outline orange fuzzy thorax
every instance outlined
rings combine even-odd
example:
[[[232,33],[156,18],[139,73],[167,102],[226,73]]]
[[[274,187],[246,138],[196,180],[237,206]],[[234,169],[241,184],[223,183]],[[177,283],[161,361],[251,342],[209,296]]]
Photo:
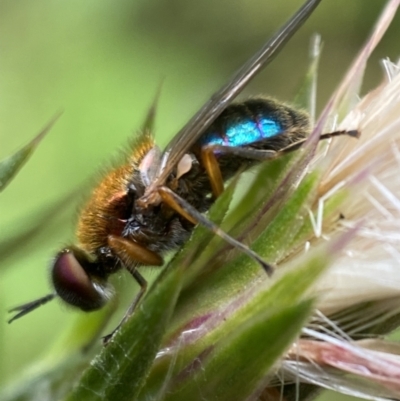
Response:
[[[154,145],[154,141],[150,134],[143,133],[130,142],[130,154],[126,159],[125,163],[115,168],[108,172],[92,192],[91,196],[82,209],[79,218],[77,228],[77,236],[80,246],[87,252],[92,253],[99,248],[107,245],[107,237],[111,234],[119,234],[123,228],[124,224],[121,218],[125,214],[126,198],[129,184],[135,171],[143,158]]]

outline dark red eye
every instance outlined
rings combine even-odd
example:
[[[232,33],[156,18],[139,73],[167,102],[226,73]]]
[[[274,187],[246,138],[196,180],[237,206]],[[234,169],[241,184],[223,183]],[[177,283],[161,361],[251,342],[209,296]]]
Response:
[[[88,271],[96,271],[96,264],[89,261],[82,251],[73,248],[66,249],[57,255],[52,268],[52,278],[55,290],[60,297],[66,302],[85,311],[92,311],[100,308],[106,303],[110,296],[110,292],[105,279],[88,274]]]

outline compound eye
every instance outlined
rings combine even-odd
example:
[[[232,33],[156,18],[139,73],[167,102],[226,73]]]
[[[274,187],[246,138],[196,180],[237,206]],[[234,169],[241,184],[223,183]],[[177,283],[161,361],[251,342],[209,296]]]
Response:
[[[100,280],[89,275],[87,272],[91,266],[93,271],[96,267],[96,264],[90,262],[87,257],[83,259],[85,256],[82,251],[73,249],[66,249],[57,255],[52,268],[52,278],[55,290],[60,297],[66,302],[85,311],[91,311],[101,308],[107,301],[109,297],[109,293],[107,290],[107,284],[105,280]]]

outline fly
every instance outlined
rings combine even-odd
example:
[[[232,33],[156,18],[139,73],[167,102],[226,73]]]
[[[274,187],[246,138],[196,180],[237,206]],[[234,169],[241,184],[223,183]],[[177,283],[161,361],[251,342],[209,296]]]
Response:
[[[255,98],[236,104],[230,103],[259,71],[268,64],[289,39],[307,19],[321,0],[308,0],[280,30],[238,71],[236,75],[203,106],[171,141],[163,153],[158,149],[151,135],[146,131],[130,143],[130,156],[118,167],[108,172],[94,190],[90,199],[80,213],[77,230],[78,244],[66,247],[57,254],[52,264],[51,271],[54,293],[12,309],[16,313],[9,322],[19,318],[58,296],[66,303],[85,311],[92,311],[103,307],[113,294],[107,278],[122,268],[126,269],[140,285],[140,289],[118,327],[124,323],[133,312],[146,290],[147,284],[137,268],[143,266],[161,266],[164,262],[162,256],[168,251],[177,249],[187,241],[195,225],[202,224],[259,263],[270,276],[274,268],[244,245],[228,235],[203,215],[224,189],[224,183],[240,171],[245,170],[258,163],[270,160],[297,149],[303,144],[311,129],[308,114],[269,98]],[[357,137],[357,131],[341,132],[322,135],[320,139],[345,134]],[[105,340],[110,339],[115,330]]]

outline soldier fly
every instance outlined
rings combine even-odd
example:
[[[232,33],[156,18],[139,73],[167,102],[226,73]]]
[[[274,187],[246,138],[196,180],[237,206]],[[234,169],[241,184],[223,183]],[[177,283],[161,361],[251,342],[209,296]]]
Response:
[[[12,309],[16,314],[9,322],[19,318],[56,297],[84,311],[92,311],[103,307],[112,294],[107,281],[109,276],[122,268],[126,268],[140,286],[140,290],[123,318],[121,324],[131,315],[146,290],[147,283],[137,269],[141,266],[162,266],[164,252],[178,249],[189,237],[196,224],[202,224],[257,261],[271,275],[273,268],[247,247],[226,234],[203,215],[224,189],[224,183],[237,173],[263,161],[270,160],[300,147],[311,130],[307,114],[268,98],[257,98],[230,105],[232,101],[258,72],[269,63],[283,46],[308,18],[321,0],[307,0],[288,22],[238,71],[236,75],[205,104],[172,140],[162,153],[158,150],[150,133],[145,132],[131,142],[130,155],[124,163],[108,173],[94,190],[90,199],[81,211],[77,231],[78,245],[68,246],[57,254],[52,264],[51,275],[55,292],[37,300]],[[345,133],[337,132],[323,135],[321,139]],[[355,136],[356,132],[346,133]]]

